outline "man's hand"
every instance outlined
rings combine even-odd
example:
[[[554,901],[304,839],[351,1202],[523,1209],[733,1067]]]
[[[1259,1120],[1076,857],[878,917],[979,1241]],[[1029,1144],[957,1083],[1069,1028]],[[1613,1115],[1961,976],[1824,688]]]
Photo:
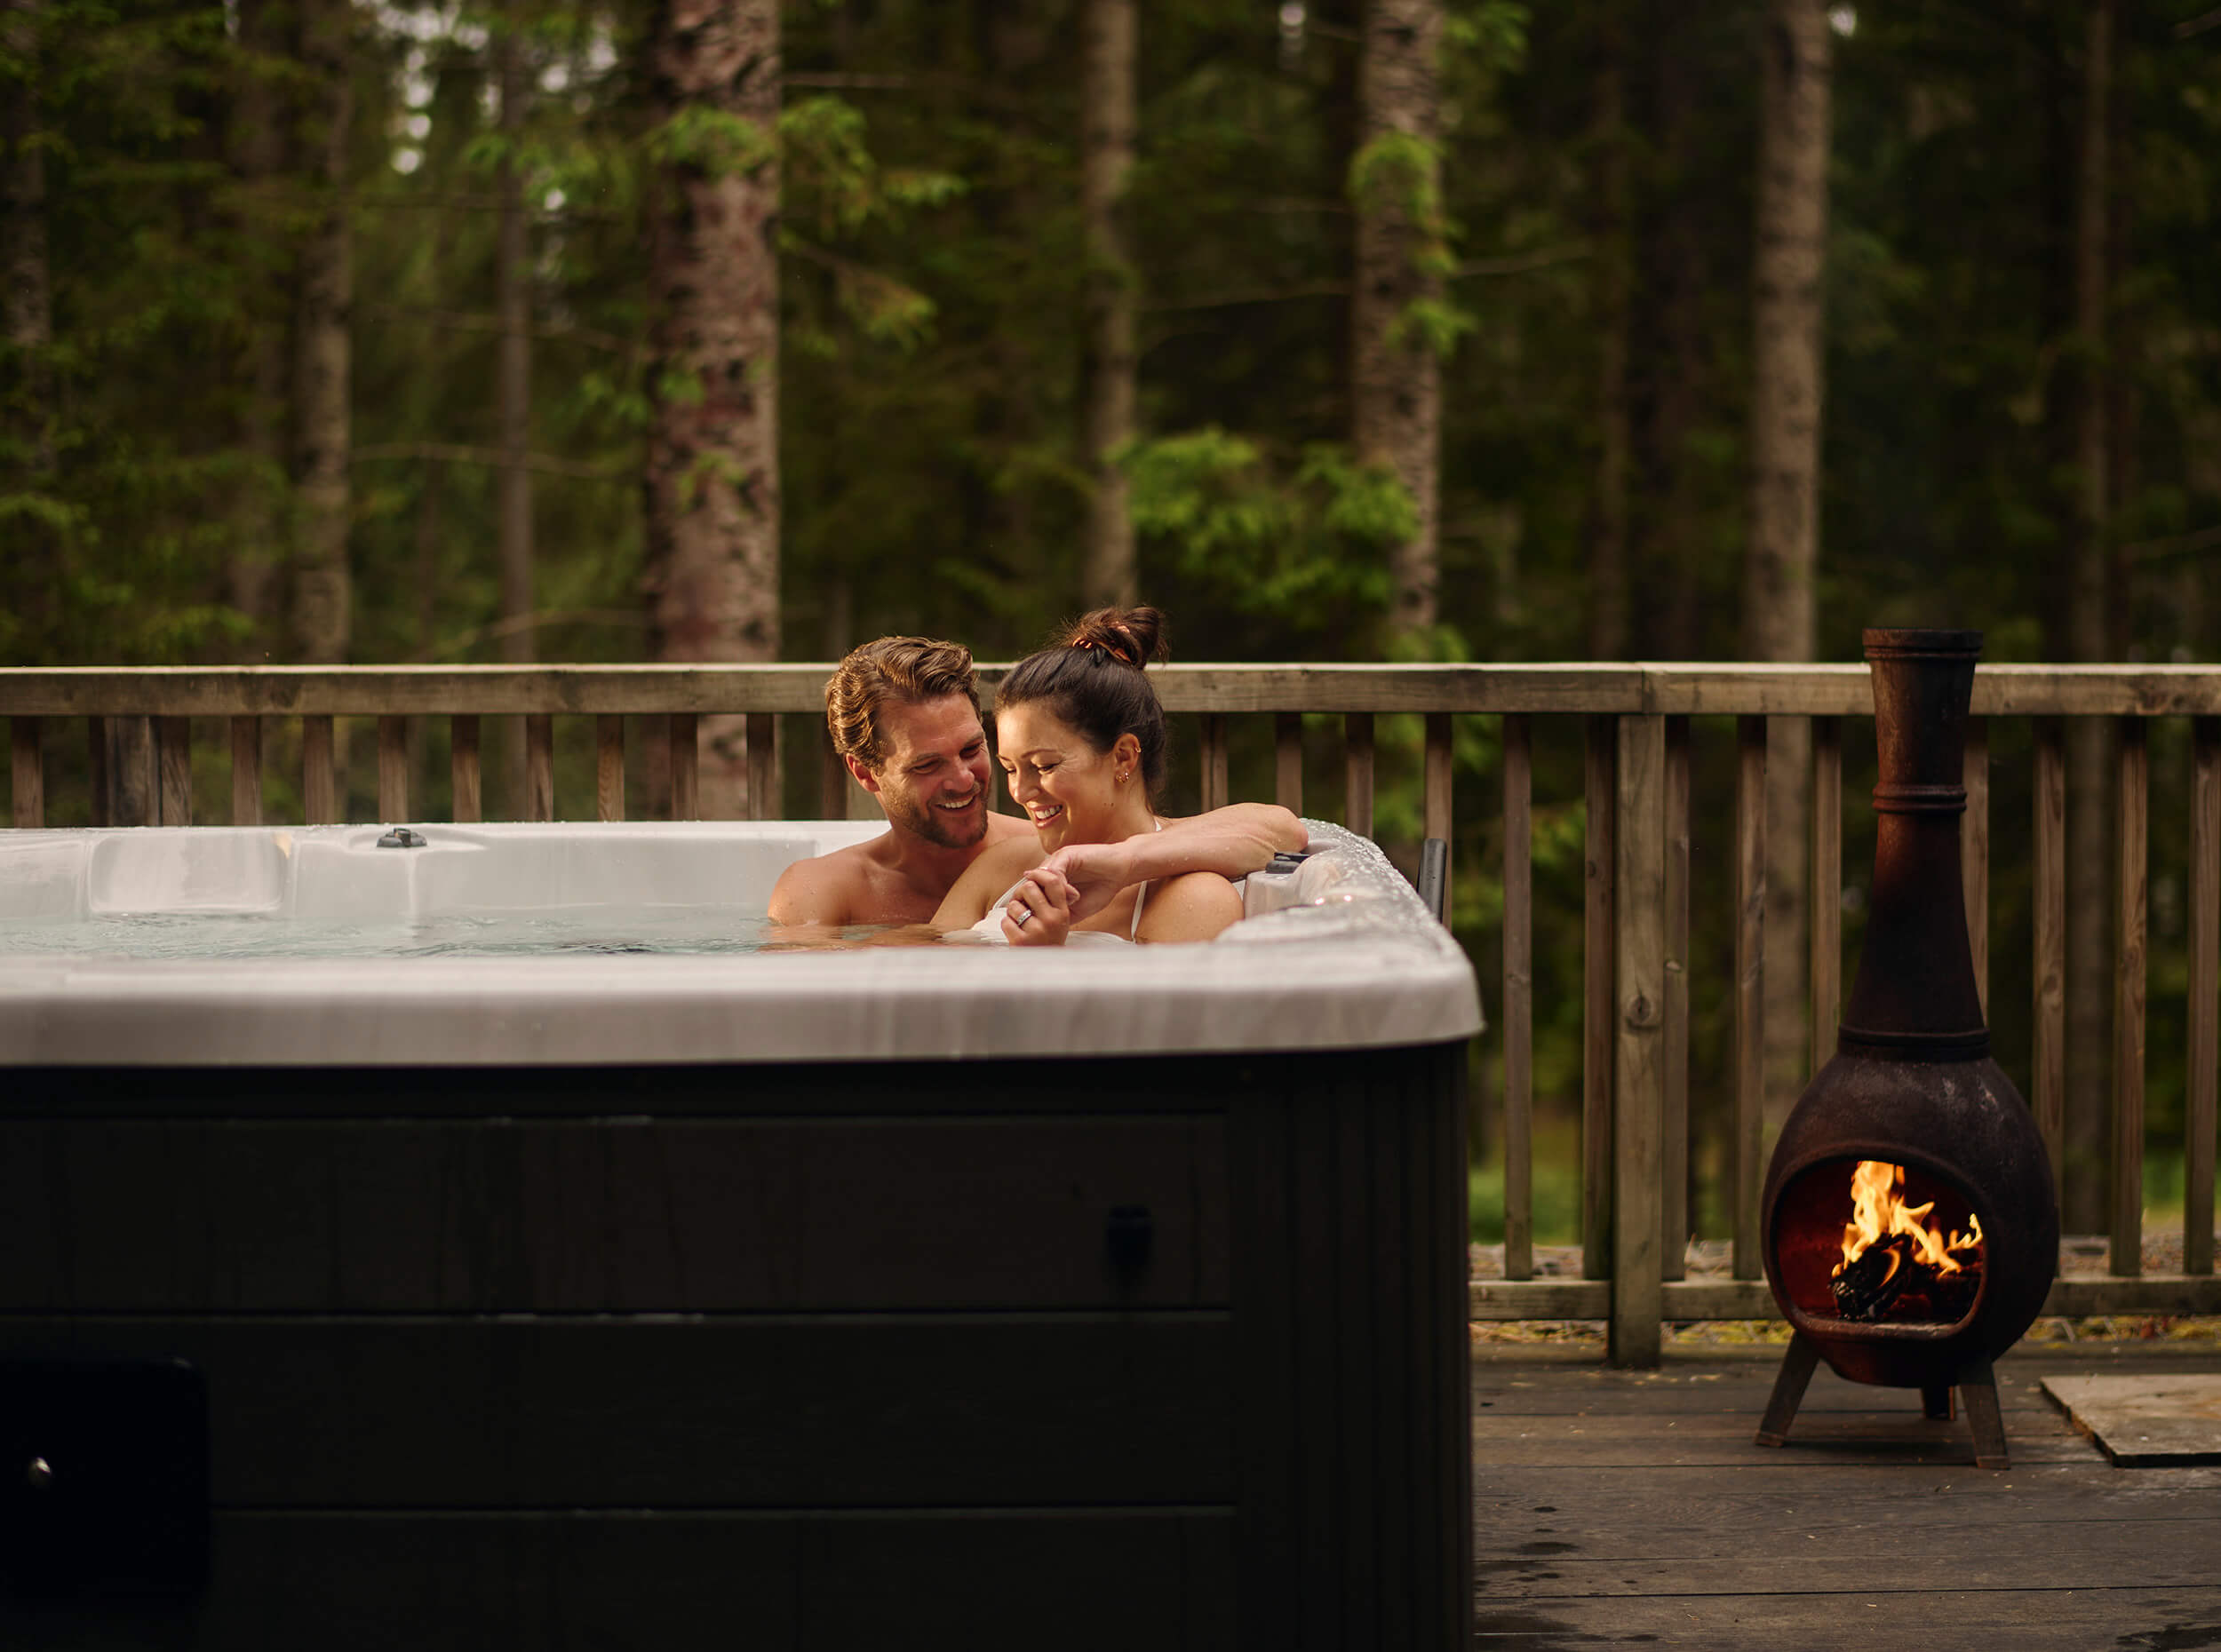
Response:
[[[1055,875],[1070,890],[1070,921],[1078,922],[1101,910],[1123,889],[1136,879],[1126,843],[1071,845],[1054,852],[1043,863],[1039,870]]]
[[[1065,878],[1045,865],[1029,871],[1002,909],[1004,936],[1015,946],[1060,946],[1064,944],[1076,917],[1072,905],[1073,889]]]

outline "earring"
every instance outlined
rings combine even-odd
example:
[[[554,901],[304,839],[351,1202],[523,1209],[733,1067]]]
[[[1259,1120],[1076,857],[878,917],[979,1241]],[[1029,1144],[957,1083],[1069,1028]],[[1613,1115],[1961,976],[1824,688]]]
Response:
[[[1119,771],[1117,775],[1117,779],[1119,783],[1124,783],[1128,778],[1128,771]]]

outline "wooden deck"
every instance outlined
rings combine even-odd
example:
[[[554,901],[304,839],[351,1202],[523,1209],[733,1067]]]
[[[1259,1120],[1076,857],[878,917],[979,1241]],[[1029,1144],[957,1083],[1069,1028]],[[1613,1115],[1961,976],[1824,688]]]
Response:
[[[2024,1346],[1997,1366],[2013,1467],[1995,1473],[1975,1468],[1966,1421],[1924,1422],[1916,1393],[1850,1385],[1822,1367],[1782,1450],[1752,1443],[1779,1357],[1779,1346],[1674,1354],[1656,1371],[1613,1371],[1572,1349],[1475,1347],[1476,1646],[1494,1652],[1635,1643],[1774,1652],[1901,1647],[1954,1652],[2221,1648],[2221,1466],[2115,1469],[2038,1387],[2043,1375],[2221,1372],[2221,1345]]]

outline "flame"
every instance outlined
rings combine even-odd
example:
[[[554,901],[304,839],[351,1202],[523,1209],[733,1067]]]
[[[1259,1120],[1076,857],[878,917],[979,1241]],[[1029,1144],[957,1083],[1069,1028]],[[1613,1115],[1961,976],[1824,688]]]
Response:
[[[1835,1271],[1836,1275],[1874,1245],[1899,1234],[1911,1237],[1916,1252],[1913,1259],[1944,1275],[1962,1271],[1957,1253],[1973,1253],[1983,1240],[1978,1217],[1970,1214],[1970,1231],[1946,1233],[1926,1220],[1935,1201],[1910,1207],[1902,1197],[1905,1167],[1875,1161],[1860,1161],[1852,1176],[1853,1219],[1843,1227],[1843,1259]],[[1896,1258],[1892,1258],[1891,1276],[1896,1273]]]

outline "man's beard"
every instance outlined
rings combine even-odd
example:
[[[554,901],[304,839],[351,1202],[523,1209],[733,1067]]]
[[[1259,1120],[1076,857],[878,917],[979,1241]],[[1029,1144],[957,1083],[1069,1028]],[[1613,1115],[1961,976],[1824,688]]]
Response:
[[[955,814],[919,802],[912,793],[897,794],[883,789],[882,795],[891,823],[935,846],[954,849],[970,847],[983,840],[987,829],[983,791],[975,799],[976,812],[967,823]]]

